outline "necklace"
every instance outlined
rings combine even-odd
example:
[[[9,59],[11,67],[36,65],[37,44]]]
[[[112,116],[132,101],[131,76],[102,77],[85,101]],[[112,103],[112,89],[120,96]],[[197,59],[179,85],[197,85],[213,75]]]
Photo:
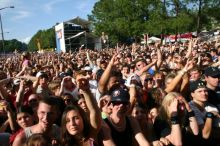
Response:
[[[113,126],[114,127],[119,130],[121,130],[125,129],[126,121],[125,124],[121,124],[123,125],[119,126],[113,122],[112,118],[111,117],[110,115],[109,120],[110,118],[110,122]]]

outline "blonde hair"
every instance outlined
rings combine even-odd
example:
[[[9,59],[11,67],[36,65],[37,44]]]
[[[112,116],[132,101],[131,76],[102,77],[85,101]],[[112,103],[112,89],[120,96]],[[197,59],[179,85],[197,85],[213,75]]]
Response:
[[[170,121],[169,120],[170,118],[170,114],[168,110],[168,106],[173,102],[173,100],[179,96],[180,96],[180,93],[175,92],[171,92],[167,94],[163,99],[160,110],[160,116],[162,120]]]

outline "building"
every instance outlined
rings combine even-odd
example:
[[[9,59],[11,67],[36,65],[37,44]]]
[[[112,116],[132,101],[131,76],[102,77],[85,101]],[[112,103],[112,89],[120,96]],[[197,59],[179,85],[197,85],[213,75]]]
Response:
[[[89,49],[100,49],[101,47],[101,40],[100,38],[93,35],[92,34],[92,26],[90,22],[79,17],[76,17],[76,18],[60,23],[55,26],[56,39],[56,43],[57,49],[56,47],[56,52],[67,52],[71,50],[72,51],[76,51],[82,46]]]

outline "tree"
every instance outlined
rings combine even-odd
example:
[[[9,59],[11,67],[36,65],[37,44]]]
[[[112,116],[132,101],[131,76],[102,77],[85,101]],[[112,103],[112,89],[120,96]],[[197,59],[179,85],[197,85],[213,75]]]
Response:
[[[37,51],[39,46],[39,44],[42,49],[56,48],[54,47],[56,47],[55,36],[55,32],[54,28],[49,28],[51,29],[43,30],[39,30],[31,39],[28,45],[28,50],[31,51]]]
[[[5,44],[4,49],[4,53],[14,52],[15,50],[15,49],[19,51],[23,51],[27,50],[27,45],[26,44],[19,41],[15,39],[11,39],[13,40],[5,40],[4,43]],[[3,50],[2,46],[0,46],[0,50]]]
[[[191,13],[187,9],[185,1],[177,0],[162,0],[164,1],[158,0],[101,0],[95,4],[91,15],[89,15],[89,20],[93,22],[95,29],[96,35],[101,35],[101,32],[105,32],[110,36],[110,40],[113,40],[113,42],[120,41],[125,41],[127,38],[139,36],[145,33],[159,35],[162,33],[175,33],[189,31],[190,27],[193,22],[193,17],[190,17]]]

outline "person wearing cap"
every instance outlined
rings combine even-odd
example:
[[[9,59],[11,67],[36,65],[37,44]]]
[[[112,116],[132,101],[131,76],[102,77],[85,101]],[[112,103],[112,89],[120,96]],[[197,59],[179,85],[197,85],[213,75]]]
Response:
[[[36,76],[38,79],[34,84],[35,87],[37,87],[36,89],[36,93],[40,95],[40,96],[44,98],[45,97],[50,97],[48,96],[52,95],[52,93],[48,87],[49,79],[48,75],[44,72],[41,71],[37,73]]]
[[[208,99],[209,103],[210,103],[216,106],[220,112],[220,89],[219,84],[220,70],[216,67],[208,67],[207,69],[206,67],[205,74],[204,72],[205,76],[206,86],[208,90]]]
[[[200,80],[189,83],[191,84],[190,85],[190,90],[192,99],[189,103],[190,108],[192,109],[196,118],[197,122],[199,126],[200,131],[202,138],[201,140],[203,141],[205,145],[209,144],[207,145],[214,144],[211,142],[216,142],[212,140],[215,139],[220,138],[220,131],[219,126],[220,128],[219,112],[217,108],[213,105],[209,103],[208,102],[208,92],[206,86],[204,82]]]
[[[132,117],[127,116],[127,113],[129,109],[130,104],[129,101],[130,96],[128,90],[121,87],[118,87],[112,91],[111,94],[111,101],[110,105],[112,110],[111,114],[105,119],[104,120],[108,126],[110,130],[112,139],[117,146],[132,146],[133,142],[133,138],[135,138],[139,145],[143,146],[147,146],[150,145],[148,141],[145,138],[142,132],[141,131],[139,126],[136,120]],[[104,141],[103,143],[105,143],[106,138]]]

